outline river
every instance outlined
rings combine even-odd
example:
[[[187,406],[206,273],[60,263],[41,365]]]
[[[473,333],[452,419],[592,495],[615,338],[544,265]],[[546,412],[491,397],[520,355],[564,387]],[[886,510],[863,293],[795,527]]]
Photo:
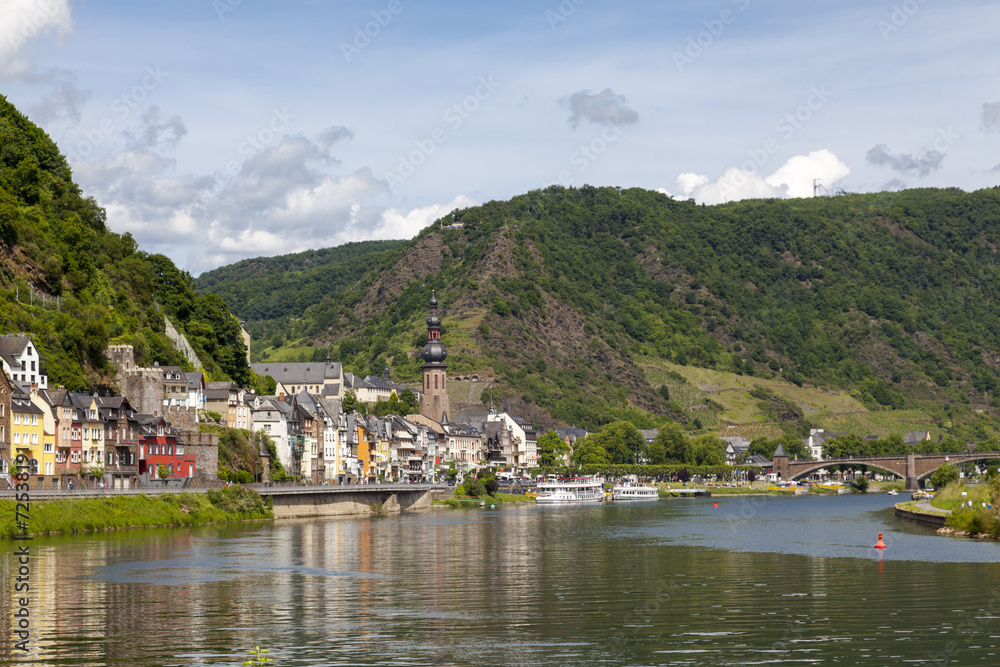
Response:
[[[37,538],[30,543],[30,653],[14,651],[17,564],[12,541],[0,569],[6,589],[0,664],[73,665],[240,665],[254,645],[270,650],[275,667],[290,665],[873,665],[1000,664],[1000,543],[944,537],[893,517],[891,505],[899,497],[873,496],[717,499],[669,499],[645,503],[565,507],[507,506],[493,510],[431,510],[403,515],[164,530],[124,531],[96,536]],[[882,553],[872,548],[880,531],[888,547]]]

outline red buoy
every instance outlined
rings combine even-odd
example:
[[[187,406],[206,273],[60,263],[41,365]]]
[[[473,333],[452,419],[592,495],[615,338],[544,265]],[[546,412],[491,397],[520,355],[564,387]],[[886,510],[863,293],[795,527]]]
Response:
[[[887,547],[887,546],[883,541],[883,534],[879,532],[878,536],[878,540],[876,544],[875,543],[875,548],[879,549],[883,549]]]
[[[718,502],[717,499],[714,503],[714,508],[718,508]]]

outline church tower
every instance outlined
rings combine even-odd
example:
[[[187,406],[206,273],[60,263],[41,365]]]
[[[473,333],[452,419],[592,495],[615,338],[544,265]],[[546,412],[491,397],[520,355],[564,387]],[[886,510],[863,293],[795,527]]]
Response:
[[[446,365],[443,363],[448,353],[440,340],[440,329],[441,321],[437,313],[438,302],[433,293],[429,303],[430,314],[426,321],[428,328],[428,340],[422,350],[421,354],[424,360],[423,373],[424,384],[420,402],[420,414],[440,423],[450,410],[446,384]]]

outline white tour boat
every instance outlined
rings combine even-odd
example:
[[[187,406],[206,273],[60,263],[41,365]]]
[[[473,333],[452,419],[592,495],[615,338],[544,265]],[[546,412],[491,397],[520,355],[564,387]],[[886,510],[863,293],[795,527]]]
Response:
[[[617,485],[612,489],[612,497],[614,501],[640,501],[655,500],[659,499],[657,487],[652,486],[638,485],[625,483]]]
[[[601,502],[604,498],[604,493],[601,482],[592,478],[574,478],[566,480],[540,482],[537,486],[537,495],[535,499],[536,503],[545,504],[578,503],[583,502]]]

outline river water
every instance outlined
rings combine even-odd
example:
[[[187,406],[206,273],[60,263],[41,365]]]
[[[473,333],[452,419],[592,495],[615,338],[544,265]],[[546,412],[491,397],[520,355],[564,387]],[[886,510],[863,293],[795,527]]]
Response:
[[[494,510],[431,510],[403,515],[187,529],[130,531],[90,537],[36,539],[31,542],[31,643],[28,655],[14,651],[16,560],[12,541],[0,566],[5,595],[0,664],[75,665],[240,665],[254,645],[270,649],[275,667],[290,665],[878,665],[1000,665],[1000,543],[947,538],[892,516],[893,497],[873,496],[718,499],[667,499],[648,503],[566,507],[507,506]],[[883,553],[872,548],[880,531],[888,547]]]

